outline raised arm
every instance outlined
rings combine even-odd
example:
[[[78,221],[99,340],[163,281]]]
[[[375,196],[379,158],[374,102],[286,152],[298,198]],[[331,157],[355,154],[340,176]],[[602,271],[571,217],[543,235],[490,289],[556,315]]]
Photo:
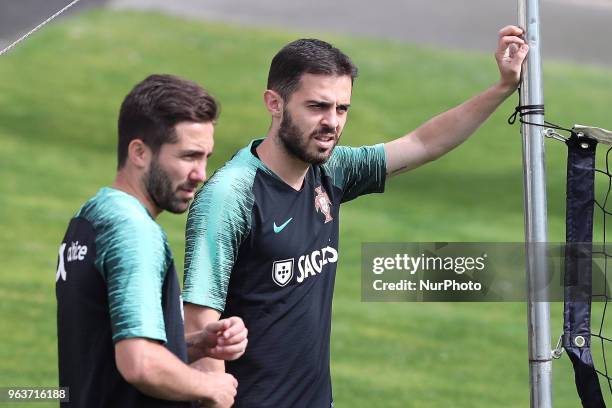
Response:
[[[392,176],[408,170],[413,169],[438,158],[459,145],[475,132],[499,106],[506,99],[515,91],[520,81],[521,69],[522,64],[528,53],[528,46],[521,37],[523,30],[515,26],[505,26],[499,33],[498,47],[495,55],[501,79],[494,85],[460,105],[434,117],[409,134],[385,144],[385,150],[387,162],[387,174]]]

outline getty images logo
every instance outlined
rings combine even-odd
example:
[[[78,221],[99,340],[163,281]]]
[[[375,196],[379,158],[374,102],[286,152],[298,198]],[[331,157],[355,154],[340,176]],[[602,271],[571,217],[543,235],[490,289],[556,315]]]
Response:
[[[338,262],[338,254],[337,250],[327,245],[327,247],[314,251],[309,254],[300,256],[297,261],[298,273],[296,279],[298,283],[302,283],[307,278],[321,273],[325,265]],[[281,260],[273,262],[272,275],[273,281],[278,285],[282,287],[286,286],[291,280],[294,274],[294,267],[295,261],[293,257],[290,259]]]
[[[79,245],[79,241],[71,242],[71,244],[67,251],[65,251],[67,245],[66,243],[62,243],[59,249],[58,256],[58,266],[56,274],[56,283],[61,277],[64,282],[66,279],[65,263],[68,262],[79,261],[83,261],[88,251],[87,245]],[[64,256],[64,252],[68,252],[65,260]]]

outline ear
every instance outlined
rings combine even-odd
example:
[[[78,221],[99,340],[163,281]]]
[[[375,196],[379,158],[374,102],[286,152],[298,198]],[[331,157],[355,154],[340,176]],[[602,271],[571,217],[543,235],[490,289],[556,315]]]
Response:
[[[264,93],[264,102],[267,110],[269,111],[273,118],[281,118],[283,112],[284,102],[281,96],[276,92],[272,90],[266,90]]]
[[[128,159],[135,167],[140,168],[147,168],[149,165],[152,156],[150,148],[140,139],[134,139],[129,143],[128,148]]]

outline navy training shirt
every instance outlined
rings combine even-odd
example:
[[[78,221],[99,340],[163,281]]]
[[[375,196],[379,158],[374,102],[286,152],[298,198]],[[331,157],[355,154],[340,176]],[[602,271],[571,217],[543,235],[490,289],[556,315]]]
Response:
[[[329,364],[329,346],[331,326],[331,309],[338,253],[339,204],[364,194],[383,191],[386,172],[384,145],[355,148],[337,146],[326,164],[311,166],[299,191],[295,190],[273,173],[254,153],[261,140],[254,140],[217,171],[198,193],[189,211],[186,233],[185,279],[183,296],[185,301],[218,310],[225,316],[240,315],[249,331],[249,344],[245,353],[240,359],[226,363],[226,371],[236,377],[239,383],[235,407],[258,407],[328,408],[333,404]]]
[[[59,381],[60,387],[69,387],[69,403],[61,403],[62,407],[102,408],[155,407],[189,407],[191,403],[161,400],[145,395],[123,379],[115,364],[114,343],[129,338],[146,338],[159,341],[182,361],[187,361],[180,290],[172,257],[164,232],[138,200],[127,193],[111,188],[103,188],[84,205],[71,221],[59,250],[56,280]]]

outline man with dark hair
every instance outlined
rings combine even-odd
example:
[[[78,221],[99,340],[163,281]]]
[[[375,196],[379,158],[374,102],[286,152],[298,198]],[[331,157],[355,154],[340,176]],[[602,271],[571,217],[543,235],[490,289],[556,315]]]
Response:
[[[264,140],[254,140],[216,173],[198,193],[190,209],[187,223],[184,297],[187,329],[197,330],[222,316],[240,315],[249,329],[249,348],[240,360],[229,362],[224,367],[240,381],[235,406],[256,407],[328,408],[333,405],[329,367],[329,349],[332,298],[338,252],[338,221],[340,204],[365,194],[383,191],[386,178],[436,159],[466,140],[516,88],[528,47],[520,37],[522,30],[512,25],[500,30],[496,57],[500,74],[499,82],[461,105],[435,117],[407,135],[388,143],[356,148],[336,147],[347,119],[353,83],[358,71],[349,58],[336,48],[320,40],[298,40],[284,47],[272,60],[264,102],[272,118],[271,126]],[[211,367],[221,370],[224,363],[206,361]]]
[[[137,85],[125,98],[119,115],[118,170],[112,187],[103,188],[91,199],[84,204],[71,221],[60,248],[56,280],[59,365],[59,385],[69,388],[70,402],[61,405],[73,407],[186,407],[195,399],[210,407],[230,407],[238,384],[231,374],[202,372],[185,363],[203,358],[236,359],[245,351],[247,333],[241,318],[233,317],[213,322],[186,336],[184,331],[182,303],[172,256],[165,234],[154,219],[164,210],[180,214],[187,209],[197,187],[206,177],[207,160],[213,150],[213,134],[218,104],[206,91],[193,82],[169,75],[152,75]]]

